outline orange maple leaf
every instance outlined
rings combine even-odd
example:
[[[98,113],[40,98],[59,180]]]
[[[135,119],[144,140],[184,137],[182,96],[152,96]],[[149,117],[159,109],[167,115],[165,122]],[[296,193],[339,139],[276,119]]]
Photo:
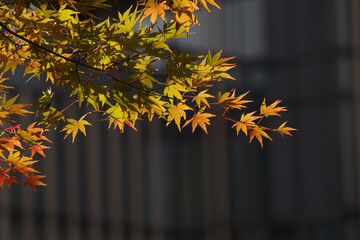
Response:
[[[0,186],[3,191],[3,185],[4,185],[7,178],[9,178],[9,175],[7,173],[3,172],[1,172],[0,175]]]
[[[198,111],[198,113],[191,118],[192,119],[187,120],[183,127],[185,127],[188,123],[192,122],[192,132],[194,132],[194,131],[198,125],[204,130],[206,134],[208,133],[207,130],[206,125],[210,125],[210,121],[209,118],[215,116],[214,114],[206,113],[199,113]]]
[[[50,140],[42,134],[45,132],[50,130],[38,127],[34,127],[36,123],[35,121],[34,123],[30,124],[27,128],[26,130],[31,134],[34,135],[36,135],[40,141],[41,140],[46,141],[51,143],[51,140]]]
[[[39,144],[31,146],[30,148],[31,150],[31,157],[33,157],[33,156],[36,152],[43,156],[44,157],[46,157],[43,151],[41,150],[44,149],[49,149],[50,147],[44,145],[40,145],[43,143],[41,141]]]
[[[7,144],[2,145],[9,150],[11,151],[14,150],[15,145],[16,146],[22,149],[23,149],[23,148],[20,141],[19,142],[19,138],[16,136],[14,136],[11,138],[4,139],[0,142],[7,141]]]
[[[128,120],[125,120],[125,121],[120,124],[122,125],[119,125],[119,128],[122,134],[124,131],[124,124],[126,124],[136,131],[137,131],[137,130],[134,125],[133,123]],[[115,118],[114,121],[114,131],[118,125],[118,122]]]
[[[19,130],[21,125],[19,124],[15,126],[11,126],[11,125],[7,128],[5,129],[10,130],[11,133],[15,133],[18,128]]]
[[[18,183],[18,182],[13,175],[12,177],[10,177],[3,179],[3,183],[5,183],[8,187],[9,188],[10,188],[12,183]],[[3,189],[3,185],[2,187],[1,182],[0,184],[2,189]]]
[[[31,167],[24,167],[14,166],[12,169],[14,173],[18,172],[26,176],[28,176],[28,173],[40,173],[40,172]]]
[[[199,0],[201,4],[210,12],[211,12],[208,6],[207,7],[207,3],[208,3],[218,8],[219,9],[221,9],[219,5],[218,6],[214,0]],[[195,3],[196,5],[198,0],[195,0]]]
[[[146,7],[146,10],[145,10],[143,15],[140,20],[140,22],[147,17],[151,15],[150,20],[151,24],[154,24],[158,15],[164,22],[165,20],[165,11],[170,9],[169,6],[166,5],[166,1],[163,1],[157,4],[156,2],[155,2]]]
[[[38,180],[43,178],[47,176],[43,175],[38,175],[30,174],[32,175],[28,176],[27,180],[25,181],[24,185],[29,185],[29,187],[31,187],[36,193],[36,190],[34,186],[35,185],[39,185],[46,186],[48,185]]]
[[[266,132],[259,128],[253,128],[250,132],[250,139],[249,143],[251,143],[251,142],[255,136],[259,142],[261,146],[262,147],[263,147],[263,143],[262,138],[263,137],[267,138],[272,141],[272,140],[268,134]]]

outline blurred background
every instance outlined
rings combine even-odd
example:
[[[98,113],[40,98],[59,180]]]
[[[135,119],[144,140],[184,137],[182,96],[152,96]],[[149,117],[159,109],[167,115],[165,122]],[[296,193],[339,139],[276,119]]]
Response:
[[[209,49],[214,53],[223,50],[223,57],[236,56],[237,68],[231,72],[237,81],[227,81],[225,89],[237,88],[237,94],[251,90],[250,97],[257,100],[253,107],[258,107],[265,96],[269,103],[279,99],[291,110],[283,116],[290,126],[300,130],[291,137],[274,137],[274,142],[266,141],[263,148],[256,142],[248,144],[249,138],[243,135],[237,136],[231,125],[221,120],[215,121],[208,129],[208,136],[197,130],[192,135],[190,126],[179,133],[174,126],[165,127],[163,122],[155,121],[150,125],[146,122],[138,124],[138,133],[128,128],[123,134],[107,129],[106,124],[88,129],[88,137],[78,136],[74,145],[69,139],[63,141],[63,135],[50,135],[54,143],[52,150],[47,152],[47,158],[37,165],[48,176],[45,181],[49,187],[38,187],[36,193],[29,188],[18,185],[0,192],[0,240],[92,239],[171,240],[336,240],[360,240],[360,10],[360,0],[219,0],[222,11],[212,8],[212,14],[202,11],[197,15],[202,26],[194,28],[197,34],[173,43],[179,50],[203,54]],[[119,9],[127,9],[130,1],[117,1]],[[34,95],[26,85],[22,85],[30,100]],[[63,99],[57,99],[57,105],[65,104]],[[104,16],[112,13],[102,12]]]

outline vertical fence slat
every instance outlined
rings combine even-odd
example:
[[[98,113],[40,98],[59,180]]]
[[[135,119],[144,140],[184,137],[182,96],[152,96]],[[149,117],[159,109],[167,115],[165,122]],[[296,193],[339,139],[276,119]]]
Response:
[[[360,0],[350,0],[351,11],[352,33],[353,61],[353,69],[352,74],[353,74],[354,102],[355,122],[354,126],[355,130],[355,140],[356,162],[357,168],[356,172],[360,172],[360,110],[359,112],[360,106],[360,54],[358,50],[360,49],[360,13],[359,15],[360,7]],[[356,207],[358,211],[360,208],[360,177],[359,173],[356,183],[357,183],[357,190],[356,188],[357,195],[357,199],[358,199]],[[359,229],[357,232],[359,236]],[[359,223],[357,227],[359,228]]]
[[[66,198],[66,228],[67,240],[80,239],[81,235],[80,208],[79,210],[79,191],[78,170],[77,147],[69,141],[71,139],[66,139],[64,145],[65,143],[65,157],[64,161],[66,161],[66,177],[65,181],[67,191]]]
[[[11,230],[11,213],[10,190],[6,190],[4,187],[4,190],[0,190],[1,191],[0,200],[0,239],[11,239],[12,235]]]
[[[143,193],[143,186],[142,179],[143,175],[142,168],[142,151],[141,136],[139,132],[135,132],[132,130],[128,129],[129,133],[128,134],[129,139],[128,140],[129,147],[128,153],[129,169],[130,177],[129,181],[130,197],[130,240],[139,240],[143,239],[144,234],[143,227]],[[138,131],[142,131],[141,130],[138,126]]]
[[[44,239],[50,239],[55,240],[59,239],[58,219],[57,212],[58,214],[57,203],[58,198],[57,193],[57,178],[56,161],[59,161],[56,156],[56,146],[54,145],[55,141],[55,134],[56,133],[52,132],[46,135],[53,143],[52,148],[46,151],[45,152],[47,159],[43,159],[44,168],[43,168],[46,173],[48,173],[45,181],[48,186],[44,192]]]
[[[229,164],[227,156],[226,126],[217,120],[213,125],[214,127],[204,139],[203,143],[204,159],[203,158],[204,165],[203,169],[204,173],[204,203],[205,239],[212,240],[231,239],[230,228],[230,199],[229,179]]]
[[[85,159],[86,164],[86,168],[87,176],[87,197],[86,201],[88,201],[88,219],[89,223],[88,228],[88,239],[93,240],[103,239],[102,232],[102,216],[101,201],[102,195],[101,188],[104,186],[101,186],[101,166],[102,162],[107,160],[100,156],[101,139],[99,131],[101,129],[94,127],[87,128],[88,136],[86,139],[86,143],[87,159]]]
[[[160,240],[164,239],[164,233],[163,206],[164,208],[163,199],[163,190],[162,185],[164,181],[162,171],[162,165],[161,146],[162,148],[161,139],[161,128],[159,120],[154,120],[151,125],[149,131],[149,136],[148,140],[149,148],[149,161],[148,165],[150,173],[150,203],[148,206],[150,207],[151,215],[152,231],[151,240]]]
[[[25,207],[25,204],[23,204],[23,207],[21,217],[21,239],[33,240],[37,240],[35,228],[36,224],[33,212],[33,207]],[[25,195],[24,199],[29,199],[29,203],[32,203],[31,198],[27,198],[32,195],[30,194],[23,194]],[[30,189],[27,189],[26,192],[30,191]]]
[[[109,187],[108,196],[108,205],[109,227],[108,225],[109,233],[109,240],[119,240],[123,239],[123,232],[121,219],[122,209],[122,202],[123,196],[121,195],[122,191],[121,170],[121,151],[122,151],[121,147],[122,145],[120,140],[119,131],[110,130],[107,135],[108,139],[108,144],[107,148],[108,154],[108,168],[107,183]]]
[[[359,15],[360,7],[360,0],[351,0],[351,6],[352,28],[353,62],[353,71],[354,97],[355,127],[354,125],[355,131],[355,145],[356,153],[357,169],[358,173],[360,169],[360,110],[359,112],[360,106],[360,54],[358,50],[360,49],[360,13]],[[357,183],[357,187],[358,199],[360,199],[360,177],[358,177]],[[360,207],[360,201],[358,201],[358,210]]]
[[[67,240],[73,240],[81,238],[81,228],[80,213],[79,178],[78,176],[79,170],[78,151],[77,140],[76,138],[74,143],[72,143],[72,136],[68,136],[68,139],[64,140],[65,158],[63,161],[65,161],[66,172],[65,175],[66,195],[66,230]],[[69,108],[69,115],[75,115],[75,111]]]

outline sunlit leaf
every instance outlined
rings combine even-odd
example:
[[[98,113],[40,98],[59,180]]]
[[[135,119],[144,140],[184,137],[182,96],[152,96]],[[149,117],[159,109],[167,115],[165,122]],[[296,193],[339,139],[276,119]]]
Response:
[[[78,120],[72,119],[67,119],[68,124],[60,131],[66,131],[64,139],[69,135],[72,134],[72,142],[74,142],[74,141],[79,129],[86,137],[85,125],[91,125],[89,122],[83,119]]]
[[[185,119],[186,119],[186,110],[191,110],[191,108],[183,103],[178,103],[177,105],[173,105],[168,111],[169,111],[169,114],[167,118],[167,124],[165,125],[168,125],[172,122],[170,121],[175,121],[175,122],[180,132],[181,130],[181,128],[180,123],[182,118]]]
[[[263,146],[262,136],[263,137],[264,137],[272,141],[272,140],[268,134],[263,130],[257,127],[256,127],[250,130],[250,140],[249,142],[251,142],[255,136],[259,142],[262,148]]]
[[[296,131],[298,130],[291,127],[285,127],[285,126],[287,122],[285,122],[282,124],[276,129],[274,130],[277,132],[280,134],[281,134],[282,137],[284,137],[284,135],[288,135],[292,136],[293,135],[289,132],[292,131]]]
[[[184,127],[191,122],[192,124],[192,132],[194,132],[194,131],[198,125],[203,129],[206,134],[208,133],[207,130],[206,125],[210,125],[210,121],[209,118],[214,117],[216,116],[213,114],[207,113],[203,113],[199,112],[196,114],[190,119],[186,121],[183,127]]]
[[[193,133],[198,126],[206,133],[214,118],[221,118],[232,123],[237,133],[242,132],[250,137],[250,143],[255,137],[263,147],[263,138],[271,139],[268,134],[276,132],[283,136],[289,135],[296,130],[283,123],[277,128],[272,127],[272,121],[268,121],[267,117],[278,116],[288,109],[280,106],[278,100],[267,106],[265,98],[259,112],[244,113],[244,108],[251,108],[247,93],[236,95],[236,89],[227,90],[226,80],[236,80],[230,74],[230,70],[236,66],[232,56],[224,56],[222,51],[212,54],[197,55],[188,51],[181,52],[175,48],[177,38],[184,38],[193,33],[191,26],[200,24],[199,11],[201,6],[208,11],[220,9],[218,0],[142,0],[134,1],[134,5],[123,12],[119,12],[117,19],[108,18],[98,19],[95,9],[111,9],[106,0],[59,0],[49,1],[27,0],[1,1],[0,16],[0,187],[10,186],[14,183],[25,181],[26,185],[34,189],[38,185],[46,185],[39,180],[44,177],[34,165],[39,161],[33,158],[38,155],[43,157],[52,142],[45,135],[50,131],[64,131],[66,139],[70,134],[73,142],[80,131],[86,136],[86,126],[92,125],[84,118],[88,116],[95,121],[106,121],[109,127],[117,128],[122,132],[128,127],[136,131],[138,121],[151,120],[155,117],[166,121],[166,126],[174,122],[179,131],[191,123]],[[36,88],[34,105],[25,92],[23,88]],[[13,76],[19,69],[23,69],[23,78],[27,80],[22,83],[20,78]],[[150,24],[144,24],[144,19],[148,19]],[[80,111],[83,117],[77,117]],[[16,82],[15,87],[9,86]],[[6,91],[11,88],[11,94]],[[216,99],[213,93],[218,93]]]
[[[264,115],[265,117],[272,116],[280,116],[280,112],[282,112],[287,111],[286,107],[277,107],[277,105],[282,101],[278,100],[268,106],[266,106],[266,104],[265,99],[264,99],[260,108],[260,114]]]

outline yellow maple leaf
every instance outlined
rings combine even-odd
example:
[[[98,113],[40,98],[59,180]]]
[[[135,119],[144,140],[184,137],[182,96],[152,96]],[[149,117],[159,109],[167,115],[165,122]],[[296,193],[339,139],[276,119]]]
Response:
[[[168,125],[174,120],[176,125],[177,125],[180,132],[181,132],[180,121],[181,123],[181,118],[187,119],[186,118],[186,114],[185,110],[191,110],[191,108],[185,104],[183,103],[177,103],[179,104],[175,105],[168,109],[169,114],[167,118],[167,122],[166,126]]]
[[[284,134],[287,135],[293,136],[292,135],[290,132],[291,131],[297,131],[297,129],[289,127],[285,127],[285,126],[287,122],[285,122],[279,126],[278,129],[274,130],[277,132],[280,134],[281,134],[282,137],[284,137]]]
[[[85,126],[86,125],[90,125],[91,127],[91,124],[85,120],[81,119],[78,121],[74,119],[67,119],[67,120],[69,123],[60,131],[66,131],[64,139],[70,134],[72,134],[72,142],[74,142],[74,141],[79,129],[86,137]]]
[[[164,95],[165,95],[172,99],[175,97],[178,99],[182,99],[183,98],[181,92],[185,92],[186,91],[186,87],[178,83],[171,82],[165,87],[164,91]]]
[[[282,100],[278,100],[268,106],[266,106],[266,99],[264,99],[260,108],[260,114],[264,115],[265,117],[272,116],[280,116],[280,114],[278,113],[282,112],[287,111],[286,107],[277,107],[277,106],[281,101]]]
[[[239,109],[247,107],[244,105],[242,105],[249,102],[253,102],[249,100],[242,100],[244,96],[248,94],[248,92],[245,93],[237,97],[235,97],[235,90],[231,90],[230,92],[227,92],[222,95],[220,94],[218,103],[224,107],[224,108],[235,109]]]
[[[239,134],[240,130],[243,131],[247,136],[247,131],[248,127],[253,127],[257,125],[254,122],[255,120],[261,118],[258,116],[253,116],[253,115],[255,112],[256,111],[249,113],[245,115],[243,113],[240,120],[240,121],[235,123],[231,128],[236,127],[237,135]]]
[[[210,108],[210,106],[206,98],[215,98],[215,97],[211,95],[206,93],[209,90],[205,90],[201,91],[198,95],[194,97],[192,101],[195,101],[200,108],[201,101],[203,103]]]
[[[18,168],[18,169],[22,169],[26,167],[30,167],[33,164],[37,162],[38,162],[38,160],[34,160],[30,157],[26,157],[21,155],[19,151],[11,151],[5,161],[9,164],[11,164]]]
[[[178,30],[182,26],[184,27],[187,33],[188,34],[189,34],[189,30],[191,25],[197,24],[200,25],[197,19],[193,13],[192,11],[180,9],[176,9],[178,10],[172,11],[176,14],[172,20],[176,22],[176,29]]]
[[[23,108],[31,105],[29,104],[15,104],[15,102],[19,95],[16,96],[12,98],[7,101],[5,96],[4,94],[1,105],[1,110],[5,111],[11,114],[15,114],[23,116],[28,113],[32,113],[31,112],[24,109]]]
[[[185,9],[187,9],[193,12],[193,11],[198,10],[199,10],[198,5],[197,7],[197,3],[192,2],[194,1],[186,0],[173,0],[172,8]]]

